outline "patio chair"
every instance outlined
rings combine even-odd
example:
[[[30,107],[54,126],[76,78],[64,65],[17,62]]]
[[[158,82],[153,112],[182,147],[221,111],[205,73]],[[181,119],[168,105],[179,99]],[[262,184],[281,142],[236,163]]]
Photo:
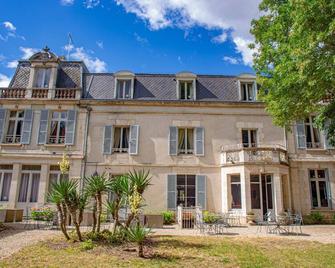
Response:
[[[263,227],[265,227],[267,233],[268,233],[270,225],[274,225],[272,224],[275,223],[275,218],[274,220],[273,213],[270,211],[269,211],[263,216],[263,220],[257,221],[256,222],[257,228],[256,233],[258,233],[262,231]]]
[[[289,226],[290,228],[290,232],[295,233],[297,235],[299,235],[299,231],[301,235],[302,233],[302,229],[303,219],[301,213],[298,213],[293,217],[292,222]],[[294,231],[297,230],[297,232]]]

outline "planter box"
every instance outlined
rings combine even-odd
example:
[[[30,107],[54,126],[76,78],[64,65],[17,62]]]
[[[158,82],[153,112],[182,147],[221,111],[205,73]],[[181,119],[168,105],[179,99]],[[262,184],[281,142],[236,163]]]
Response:
[[[22,222],[23,214],[23,209],[2,209],[4,210],[0,210],[0,221],[5,222]]]
[[[6,216],[6,210],[5,209],[1,209],[0,212],[0,222],[5,222]]]
[[[159,214],[155,215],[145,215],[145,225],[149,227],[150,228],[163,228],[163,216]]]

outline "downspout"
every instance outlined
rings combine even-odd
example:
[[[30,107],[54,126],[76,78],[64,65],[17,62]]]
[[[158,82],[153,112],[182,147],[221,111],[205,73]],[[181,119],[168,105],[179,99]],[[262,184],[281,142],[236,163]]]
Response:
[[[84,161],[83,164],[82,174],[81,179],[82,177],[81,184],[81,188],[82,190],[84,186],[84,182],[83,178],[85,178],[86,174],[87,155],[87,153],[88,141],[87,143],[89,132],[90,116],[92,109],[90,106],[86,106],[87,116],[86,115],[85,130],[84,140],[83,149],[83,155],[84,153],[83,160]]]

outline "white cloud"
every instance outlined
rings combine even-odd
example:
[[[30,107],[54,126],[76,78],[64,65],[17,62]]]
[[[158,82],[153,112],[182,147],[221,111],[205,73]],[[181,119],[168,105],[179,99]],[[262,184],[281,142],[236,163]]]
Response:
[[[235,65],[240,63],[240,60],[237,58],[226,56],[224,56],[223,59],[224,61],[229,63]]]
[[[93,8],[99,5],[100,4],[100,0],[88,0],[84,1],[84,6],[89,9]]]
[[[180,64],[184,63],[183,62],[181,56],[178,56],[177,59]]]
[[[34,54],[39,51],[39,49],[26,47],[21,47],[19,48],[20,50],[23,54],[21,58],[24,59],[28,59]]]
[[[102,49],[104,48],[104,46],[103,41],[96,41],[97,46]]]
[[[183,29],[187,29],[194,26],[199,26],[211,30],[221,30],[222,34],[218,40],[224,40],[224,33],[229,34],[236,46],[237,52],[241,54],[244,64],[251,65],[252,61],[251,56],[252,52],[247,46],[248,43],[252,42],[253,38],[249,32],[251,19],[259,16],[258,6],[261,0],[170,0],[115,0],[117,4],[122,5],[127,12],[134,13],[140,18],[148,22],[150,28],[156,30],[168,27],[178,27]]]
[[[213,38],[212,41],[215,43],[223,43],[227,40],[228,36],[226,32],[223,32],[223,33]]]
[[[60,0],[61,5],[66,6],[70,6],[74,4],[74,0]]]
[[[18,63],[18,61],[16,60],[14,60],[7,63],[7,68],[16,68]]]
[[[3,74],[0,73],[0,87],[8,87],[9,84],[11,79],[7,76]]]
[[[135,38],[137,42],[138,42],[143,45],[147,44],[149,43],[147,39],[143,37],[142,37],[135,32],[134,35]]]
[[[7,30],[8,29],[10,31],[16,31],[16,27],[13,25],[14,24],[8,21],[4,21],[6,22],[3,22],[3,24]]]
[[[103,61],[96,57],[94,57],[87,52],[83,47],[75,47],[77,48],[73,48],[73,52],[69,55],[71,59],[83,61],[91,72],[106,72],[107,68],[107,64]]]

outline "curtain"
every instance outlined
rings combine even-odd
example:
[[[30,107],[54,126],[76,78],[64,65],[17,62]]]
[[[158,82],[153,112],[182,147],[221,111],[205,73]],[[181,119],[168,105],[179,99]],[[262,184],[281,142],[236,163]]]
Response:
[[[34,85],[36,87],[40,88],[44,86],[43,83],[44,70],[40,68],[39,69],[35,69],[36,75],[36,79]]]
[[[51,73],[51,69],[49,68],[45,69],[44,68],[45,75],[44,79],[43,83],[44,82],[43,86],[44,88],[48,88],[49,86],[49,82]]]
[[[40,179],[40,174],[38,173],[33,173],[32,176],[31,191],[30,198],[30,202],[37,202],[38,198],[39,183]]]
[[[27,200],[27,196],[29,180],[29,173],[23,173],[21,177],[20,187],[18,199],[18,202],[26,202]]]
[[[184,151],[185,149],[185,129],[178,129],[178,149]]]
[[[51,127],[50,136],[55,137],[57,136],[57,130],[58,122],[56,121],[52,121],[51,123]]]
[[[194,140],[193,133],[193,129],[187,129],[187,149],[189,150],[193,150],[194,148]]]
[[[113,148],[120,148],[120,139],[121,129],[119,128],[115,128],[114,135],[114,143]]]
[[[1,196],[1,201],[8,201],[9,199],[10,186],[11,186],[12,173],[4,173],[3,176],[3,180]]]

